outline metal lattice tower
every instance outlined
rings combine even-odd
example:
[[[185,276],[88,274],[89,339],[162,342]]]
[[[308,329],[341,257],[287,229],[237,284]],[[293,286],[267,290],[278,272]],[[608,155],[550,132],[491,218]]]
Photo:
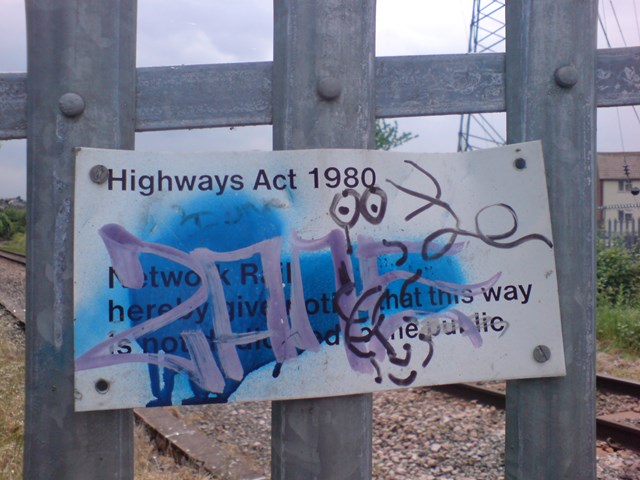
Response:
[[[500,52],[499,46],[505,41],[505,23],[504,18],[505,0],[474,0],[468,47],[468,53]],[[502,145],[506,143],[504,137],[491,123],[487,116],[480,114],[462,114],[460,120],[457,151],[469,151],[489,146]]]

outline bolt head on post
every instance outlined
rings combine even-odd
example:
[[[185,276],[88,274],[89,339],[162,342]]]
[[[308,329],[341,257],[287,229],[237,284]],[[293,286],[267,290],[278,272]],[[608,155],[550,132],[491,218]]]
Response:
[[[79,94],[73,93],[65,93],[60,97],[59,102],[59,107],[61,112],[67,117],[75,117],[79,115],[84,111],[85,107],[85,103],[83,98]]]
[[[576,85],[578,81],[578,72],[576,68],[572,65],[566,65],[558,68],[554,73],[554,78],[557,85],[563,88],[570,88]]]
[[[337,99],[340,95],[342,90],[342,86],[338,79],[334,77],[327,76],[319,79],[317,85],[317,91],[321,98],[327,101],[331,101]]]

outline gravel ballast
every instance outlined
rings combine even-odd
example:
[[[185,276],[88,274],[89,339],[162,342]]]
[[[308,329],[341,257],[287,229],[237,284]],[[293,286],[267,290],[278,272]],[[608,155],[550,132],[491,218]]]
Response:
[[[381,480],[394,479],[430,480],[434,479],[477,480],[487,479],[496,480],[504,478],[504,412],[493,407],[467,401],[427,388],[414,388],[400,391],[391,391],[374,394],[373,461],[373,478]],[[233,446],[235,452],[242,451],[242,456],[267,478],[270,478],[270,405],[267,401],[253,403],[190,407],[178,409],[186,420],[204,431],[216,445]],[[597,480],[640,480],[640,455],[631,451],[621,450],[598,440],[597,445]]]

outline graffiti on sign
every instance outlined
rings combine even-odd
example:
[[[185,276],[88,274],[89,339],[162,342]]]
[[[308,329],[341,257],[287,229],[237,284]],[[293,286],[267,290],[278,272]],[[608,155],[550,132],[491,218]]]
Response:
[[[564,372],[553,250],[540,146],[535,143],[461,155],[402,154],[362,151],[263,152],[189,155],[182,163],[179,155],[80,149],[77,155],[76,203],[75,230],[76,405],[79,410],[324,396],[456,381],[560,375]],[[542,343],[554,353],[544,365],[533,360],[531,350]],[[109,171],[105,183],[92,183],[87,172],[97,164]]]

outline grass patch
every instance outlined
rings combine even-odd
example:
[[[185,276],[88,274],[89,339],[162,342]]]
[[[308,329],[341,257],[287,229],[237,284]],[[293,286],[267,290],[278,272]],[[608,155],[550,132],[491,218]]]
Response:
[[[640,356],[640,308],[628,305],[610,305],[604,304],[597,307],[597,335],[601,345],[607,349],[615,349],[630,355],[636,358]]]
[[[0,390],[1,394],[0,405],[0,478],[22,478],[22,454],[24,439],[24,360],[25,350],[22,334],[12,322],[13,318],[4,311],[0,305],[0,359]]]
[[[26,233],[15,233],[10,241],[0,243],[0,249],[10,252],[19,254],[26,255]]]
[[[15,319],[0,304],[0,480],[18,479],[23,477],[24,416],[24,403],[25,349],[24,334],[15,323]],[[162,453],[157,450],[143,427],[137,425],[135,429],[135,469],[134,478],[138,480],[210,480],[214,477],[194,466],[177,464],[171,455]]]

